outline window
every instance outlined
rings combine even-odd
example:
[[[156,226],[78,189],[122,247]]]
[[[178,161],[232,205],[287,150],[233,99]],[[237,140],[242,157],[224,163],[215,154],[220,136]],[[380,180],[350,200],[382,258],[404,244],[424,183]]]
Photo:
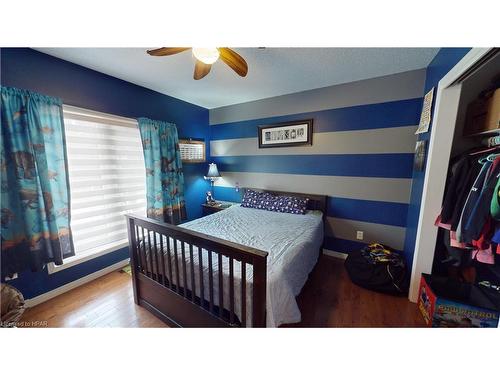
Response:
[[[71,201],[71,225],[76,256],[66,259],[65,265],[53,267],[53,271],[59,270],[94,257],[126,246],[128,241],[125,214],[146,215],[145,170],[141,139],[137,124],[135,120],[64,106],[64,115]]]

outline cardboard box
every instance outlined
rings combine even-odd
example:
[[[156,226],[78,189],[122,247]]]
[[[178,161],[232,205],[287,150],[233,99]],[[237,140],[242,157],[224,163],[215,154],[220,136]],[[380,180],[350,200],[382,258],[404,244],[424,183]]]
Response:
[[[466,124],[464,130],[464,135],[471,135],[500,129],[500,88],[488,94],[483,98],[478,99],[468,105],[467,111]]]
[[[418,301],[418,307],[429,327],[497,328],[500,316],[500,293],[495,291],[489,292],[478,286],[472,284],[462,283],[448,278],[423,274],[421,278]]]

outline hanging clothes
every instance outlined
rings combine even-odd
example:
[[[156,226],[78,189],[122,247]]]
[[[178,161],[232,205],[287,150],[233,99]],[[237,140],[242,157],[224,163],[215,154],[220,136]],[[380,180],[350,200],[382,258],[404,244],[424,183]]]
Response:
[[[481,186],[474,184],[473,189],[478,188],[478,191],[471,191],[471,202],[467,201],[465,210],[466,210],[461,219],[463,224],[462,231],[461,242],[469,242],[479,239],[483,230],[483,227],[487,218],[490,217],[490,207],[494,189],[498,180],[498,174],[500,170],[500,159],[496,158],[493,162],[486,160],[481,173],[485,167],[487,169]]]
[[[491,148],[473,153],[463,154],[452,162],[449,174],[441,212],[436,221],[436,225],[446,230],[444,244],[450,257],[445,262],[455,265],[463,264],[464,259],[461,254],[467,254],[470,259],[474,259],[480,262],[490,264],[494,263],[494,253],[500,248],[497,244],[500,239],[500,224],[496,223],[494,216],[496,212],[500,218],[500,155],[495,153],[499,148]]]
[[[489,264],[495,264],[494,259],[494,255],[493,253],[492,248],[491,246],[486,249],[482,250],[482,249],[473,250],[472,253],[472,258],[482,263]]]
[[[481,166],[478,162],[478,157],[476,156],[465,155],[458,159],[456,163],[452,165],[451,172],[447,186],[443,203],[443,208],[441,214],[441,218],[442,222],[451,225],[451,230],[456,231],[462,213],[462,209],[468,196],[470,189],[481,169]]]
[[[497,254],[500,254],[500,223],[498,222],[496,222],[493,231],[493,235],[491,241],[495,244],[497,244],[496,251]]]
[[[69,187],[61,100],[20,89],[1,87],[1,140],[0,144],[1,164],[1,266],[3,275],[9,275],[29,269],[39,272],[49,261],[61,266],[64,258],[74,255],[73,245],[70,227],[69,200]]]
[[[499,178],[495,187],[493,196],[491,202],[490,211],[492,218],[496,220],[500,220],[500,180]]]

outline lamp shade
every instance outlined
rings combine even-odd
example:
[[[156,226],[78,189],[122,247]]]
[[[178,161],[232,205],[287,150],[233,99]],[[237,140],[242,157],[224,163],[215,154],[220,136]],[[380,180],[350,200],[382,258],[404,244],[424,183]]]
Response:
[[[216,164],[214,163],[210,163],[209,166],[209,168],[206,176],[204,177],[211,178],[215,178],[220,177],[220,173],[219,172]]]

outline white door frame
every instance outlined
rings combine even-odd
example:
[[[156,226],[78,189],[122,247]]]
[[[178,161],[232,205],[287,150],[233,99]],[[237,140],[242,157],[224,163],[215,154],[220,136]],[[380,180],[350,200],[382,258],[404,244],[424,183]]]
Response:
[[[461,91],[461,84],[452,85],[461,75],[492,49],[489,48],[473,48],[439,81],[437,89],[435,107],[427,158],[426,167],[416,238],[410,287],[409,298],[411,302],[417,302],[419,284],[422,273],[431,273],[438,229],[434,224],[436,218],[440,212],[445,189],[446,179],[451,152],[457,114]]]

